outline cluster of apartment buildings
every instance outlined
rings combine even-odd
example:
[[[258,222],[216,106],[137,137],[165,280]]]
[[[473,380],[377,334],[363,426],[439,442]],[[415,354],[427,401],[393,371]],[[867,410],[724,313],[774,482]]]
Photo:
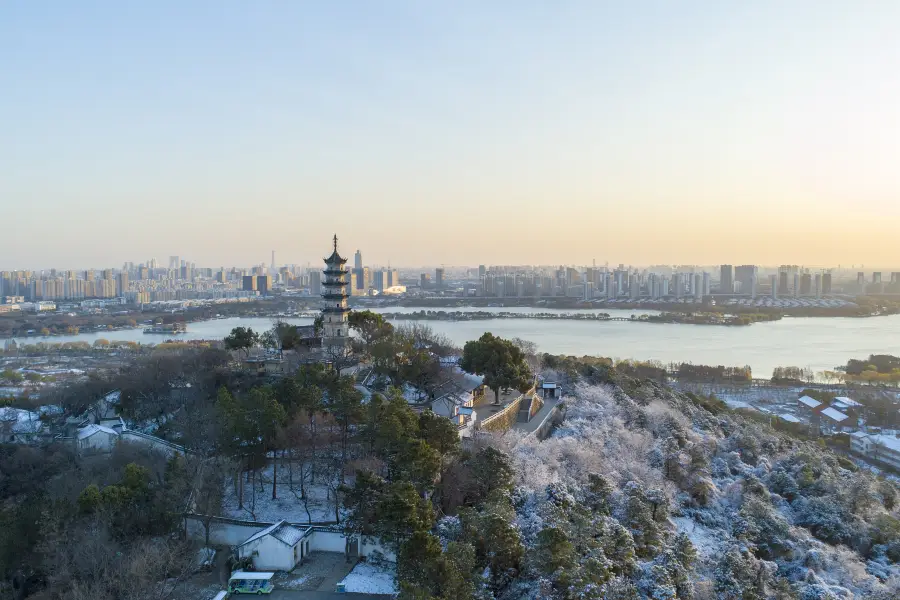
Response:
[[[586,300],[627,298],[634,299],[644,298],[659,299],[670,297],[675,299],[688,298],[701,299],[711,294],[711,277],[709,272],[675,272],[667,274],[629,269],[621,266],[610,271],[607,267],[589,267],[583,270],[571,267],[562,267],[557,269],[511,270],[504,268],[487,270],[484,266],[479,267],[479,284],[470,287],[472,296],[495,297],[552,297],[561,296],[579,298]]]
[[[406,292],[406,286],[401,284],[399,270],[390,268],[379,268],[364,266],[361,251],[357,250],[354,256],[354,266],[348,270],[348,282],[347,291],[350,296],[367,296],[379,294],[394,294]],[[309,295],[320,295],[322,291],[321,273],[313,271],[309,273]]]

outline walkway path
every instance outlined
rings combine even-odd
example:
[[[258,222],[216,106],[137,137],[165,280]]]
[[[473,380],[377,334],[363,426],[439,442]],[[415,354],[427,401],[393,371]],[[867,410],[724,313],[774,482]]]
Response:
[[[556,398],[552,399],[545,399],[542,408],[534,415],[530,421],[526,422],[517,422],[513,424],[513,429],[529,434],[536,431],[550,414],[550,412],[563,400]]]
[[[483,423],[485,419],[499,412],[506,406],[522,394],[516,390],[511,390],[506,392],[501,392],[499,404],[494,404],[488,403],[474,407],[474,411],[476,415],[476,423]],[[489,391],[487,393],[488,397],[493,397],[493,392]]]

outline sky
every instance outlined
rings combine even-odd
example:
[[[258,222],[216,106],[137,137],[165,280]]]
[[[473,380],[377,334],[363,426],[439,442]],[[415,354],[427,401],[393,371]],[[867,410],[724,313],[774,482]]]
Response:
[[[0,269],[102,267],[178,255],[203,266],[267,264],[274,249],[278,264],[320,261],[336,232],[345,256],[359,248],[372,265],[581,264],[715,264],[892,265],[900,262],[900,2],[806,0],[749,2],[638,0],[632,2],[501,0],[269,1],[199,0],[134,3],[85,1],[0,3]]]

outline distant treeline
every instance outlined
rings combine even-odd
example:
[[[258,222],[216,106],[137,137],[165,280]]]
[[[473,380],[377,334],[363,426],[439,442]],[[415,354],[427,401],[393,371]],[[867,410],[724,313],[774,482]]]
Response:
[[[750,383],[752,379],[752,371],[750,366],[739,367],[700,365],[685,362],[664,364],[660,361],[615,360],[607,358],[596,358],[584,357],[580,358],[545,355],[544,363],[548,368],[557,369],[561,367],[568,370],[570,361],[576,361],[580,367],[586,364],[611,368],[630,377],[651,379],[662,383],[674,378],[680,381],[702,383]]]

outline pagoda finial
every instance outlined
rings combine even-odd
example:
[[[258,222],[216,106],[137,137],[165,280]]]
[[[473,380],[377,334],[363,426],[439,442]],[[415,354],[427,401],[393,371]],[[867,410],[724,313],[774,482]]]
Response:
[[[334,251],[337,252],[337,246],[338,240],[336,234],[335,234],[333,238]]]

